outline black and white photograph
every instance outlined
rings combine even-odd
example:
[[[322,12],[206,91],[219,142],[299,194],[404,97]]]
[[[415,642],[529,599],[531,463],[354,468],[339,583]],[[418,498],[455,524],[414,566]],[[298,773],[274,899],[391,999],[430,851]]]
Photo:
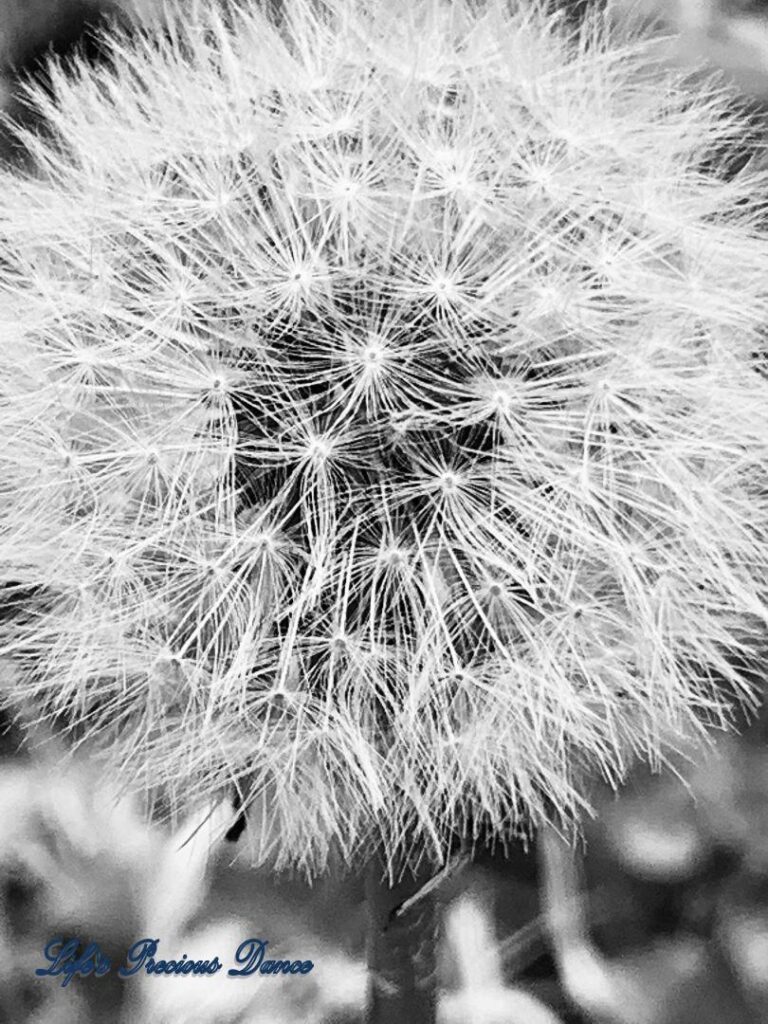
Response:
[[[768,3],[761,0],[0,0],[0,1024],[767,1024],[768,987]]]

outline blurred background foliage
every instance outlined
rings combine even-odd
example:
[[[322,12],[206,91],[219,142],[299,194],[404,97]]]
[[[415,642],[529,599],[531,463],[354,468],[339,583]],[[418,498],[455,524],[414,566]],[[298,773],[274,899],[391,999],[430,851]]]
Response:
[[[233,820],[231,807],[201,808],[198,817],[174,828],[147,825],[139,809],[99,779],[85,757],[68,766],[56,740],[33,738],[20,749],[9,733],[0,765],[0,1023],[87,1024],[108,1020],[123,1024],[362,1024],[366,982],[363,882],[338,868],[310,887],[300,878],[249,868],[237,845],[221,838]],[[595,792],[596,813],[574,862],[579,871],[547,872],[535,847],[481,852],[443,885],[444,928],[440,952],[441,1024],[759,1024],[768,1018],[768,753],[763,726],[757,721],[740,736],[720,739],[702,764],[678,764],[679,775],[638,770],[622,793]],[[131,943],[141,937],[161,938],[161,956],[220,959],[232,967],[236,946],[250,936],[269,939],[271,955],[313,959],[316,968],[307,978],[199,978],[182,980],[140,976],[121,981],[115,973]],[[100,979],[79,979],[62,989],[59,979],[34,977],[45,945],[55,934],[95,941],[113,961],[113,972]]]
[[[238,845],[220,840],[229,810],[201,808],[200,818],[173,830],[145,824],[139,810],[103,784],[84,759],[65,769],[55,741],[40,745],[6,730],[0,738],[0,1024],[82,1024],[108,1020],[126,1024],[346,1024],[362,1020],[365,989],[363,883],[339,870],[313,886],[238,863]],[[577,871],[546,872],[535,848],[481,853],[443,887],[444,935],[440,952],[441,1024],[761,1024],[768,1017],[768,729],[764,714],[735,736],[716,740],[710,756],[661,775],[639,768],[621,794],[597,792],[595,819],[587,825]],[[768,98],[768,3],[754,0],[597,0],[612,18],[636,19],[666,39],[668,59],[680,66],[722,68],[760,114]],[[305,978],[159,980],[150,976],[121,981],[115,971],[101,979],[80,979],[63,989],[56,979],[35,977],[45,942],[58,933],[92,939],[118,964],[131,942],[150,933],[161,938],[163,954],[230,958],[244,937],[267,937],[274,954],[314,959],[316,969]],[[51,50],[65,57],[77,45],[99,60],[89,29],[111,16],[132,17],[140,7],[129,0],[0,0],[0,105],[17,117],[23,116],[16,84],[25,73],[41,74],[41,63]],[[574,0],[567,14],[577,20],[590,0]],[[153,0],[139,0],[142,17],[157,14]],[[5,136],[2,151],[19,160]]]

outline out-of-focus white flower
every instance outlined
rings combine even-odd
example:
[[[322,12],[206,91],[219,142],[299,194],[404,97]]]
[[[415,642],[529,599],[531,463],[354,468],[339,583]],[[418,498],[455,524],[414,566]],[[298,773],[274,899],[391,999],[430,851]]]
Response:
[[[505,985],[500,955],[490,914],[475,894],[459,897],[446,912],[445,928],[447,952],[456,962],[459,984],[455,990],[444,995],[439,1004],[438,1021],[442,1024],[560,1024],[560,1018],[541,1001],[523,990]]]

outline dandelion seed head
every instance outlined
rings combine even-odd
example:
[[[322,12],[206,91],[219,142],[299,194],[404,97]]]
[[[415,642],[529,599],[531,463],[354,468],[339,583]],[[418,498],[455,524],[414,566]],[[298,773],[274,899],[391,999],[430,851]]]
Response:
[[[350,637],[343,631],[336,631],[331,638],[331,646],[340,652],[346,651],[350,646]]]
[[[310,432],[307,437],[306,442],[306,456],[309,461],[317,465],[322,465],[328,462],[331,458],[333,454],[335,446],[335,440],[331,435],[314,434]]]
[[[482,375],[476,376],[472,382],[472,389],[482,404],[483,409],[486,415],[501,414],[509,413],[524,402],[524,394],[521,389],[519,378],[512,374],[501,377]]]
[[[273,530],[266,529],[260,530],[252,536],[251,543],[256,550],[264,550],[270,552],[276,551],[278,544],[276,532]]]
[[[454,494],[459,490],[464,481],[460,474],[451,470],[447,470],[438,475],[437,480],[440,490],[447,496]]]
[[[334,183],[331,192],[334,198],[343,203],[348,203],[354,201],[360,194],[362,190],[361,183],[355,179],[351,173],[347,172],[339,177]]]
[[[409,563],[411,553],[406,549],[401,546],[394,545],[390,545],[383,548],[379,555],[380,562],[384,565],[393,568],[397,568],[405,566]]]
[[[454,276],[447,273],[436,273],[426,286],[426,290],[434,296],[438,302],[445,303],[451,303],[456,301],[461,295]]]
[[[764,372],[768,253],[763,211],[766,174],[751,166],[726,176],[703,155],[737,137],[744,124],[712,83],[685,84],[639,42],[591,21],[587,47],[535,4],[426,0],[394,7],[364,0],[289,3],[277,25],[264,4],[204,0],[191,26],[180,4],[170,0],[168,36],[118,35],[110,67],[56,75],[52,92],[31,91],[50,132],[23,135],[33,171],[0,171],[0,321],[10,340],[1,355],[0,583],[35,593],[1,628],[0,649],[19,662],[14,696],[87,737],[107,766],[180,813],[237,784],[255,818],[253,858],[320,871],[334,847],[353,860],[376,833],[394,858],[422,845],[439,861],[459,832],[479,842],[581,815],[591,773],[618,784],[635,756],[658,759],[674,740],[727,724],[729,702],[749,697],[766,615],[768,377]]]

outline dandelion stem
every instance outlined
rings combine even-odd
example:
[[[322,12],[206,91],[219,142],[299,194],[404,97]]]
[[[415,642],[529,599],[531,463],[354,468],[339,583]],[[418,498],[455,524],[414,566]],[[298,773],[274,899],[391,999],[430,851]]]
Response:
[[[438,898],[435,886],[429,888],[423,898],[413,899],[415,895],[428,886],[433,874],[428,865],[415,874],[408,873],[390,887],[381,855],[377,853],[368,864],[366,883],[366,898],[368,918],[368,943],[367,958],[369,974],[368,1010],[365,1024],[432,1024],[436,1019],[437,996],[436,975],[436,955],[439,926]]]

